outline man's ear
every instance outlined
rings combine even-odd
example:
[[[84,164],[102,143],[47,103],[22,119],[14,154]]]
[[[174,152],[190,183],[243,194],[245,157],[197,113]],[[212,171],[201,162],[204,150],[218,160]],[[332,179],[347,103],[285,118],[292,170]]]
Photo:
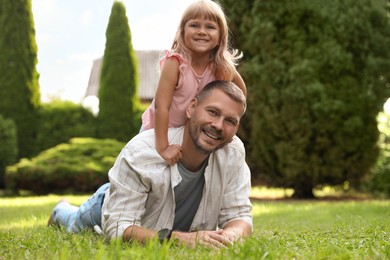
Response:
[[[197,99],[193,99],[189,105],[186,110],[186,113],[187,119],[190,119],[192,116],[194,110],[197,105]]]

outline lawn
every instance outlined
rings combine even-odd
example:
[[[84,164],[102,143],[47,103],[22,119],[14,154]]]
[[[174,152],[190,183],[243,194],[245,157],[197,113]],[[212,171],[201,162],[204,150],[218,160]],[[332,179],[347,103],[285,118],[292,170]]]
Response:
[[[322,200],[312,201],[272,200],[253,200],[254,233],[251,238],[240,244],[218,251],[205,248],[188,249],[170,244],[160,245],[157,241],[153,241],[144,246],[116,241],[107,242],[103,237],[88,231],[77,235],[68,234],[64,231],[53,227],[45,227],[52,208],[61,197],[54,195],[37,197],[28,197],[0,198],[0,259],[222,259],[390,259],[390,200]],[[73,196],[66,196],[69,201],[76,204],[82,203],[88,196]]]

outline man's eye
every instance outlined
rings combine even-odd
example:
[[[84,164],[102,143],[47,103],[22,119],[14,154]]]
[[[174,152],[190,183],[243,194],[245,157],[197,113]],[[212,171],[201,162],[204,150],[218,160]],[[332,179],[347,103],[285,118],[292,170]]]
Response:
[[[226,120],[227,124],[231,126],[236,126],[237,124],[238,123],[234,120]]]
[[[213,110],[208,110],[208,113],[213,116],[216,116],[217,114],[217,112]]]

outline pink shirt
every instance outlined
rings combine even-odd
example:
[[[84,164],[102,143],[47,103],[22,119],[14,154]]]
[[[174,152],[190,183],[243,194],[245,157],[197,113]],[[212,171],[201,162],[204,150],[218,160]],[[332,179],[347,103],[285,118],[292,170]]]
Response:
[[[169,112],[169,128],[183,126],[187,120],[185,111],[191,101],[204,87],[208,83],[216,79],[214,74],[213,74],[211,66],[208,66],[202,75],[197,75],[189,63],[178,53],[170,53],[169,51],[165,51],[166,56],[160,61],[160,68],[162,68],[168,58],[174,57],[179,60],[179,77],[178,84],[175,88],[173,95],[172,102]],[[145,130],[154,128],[155,118],[155,100],[153,100],[151,104],[142,115],[142,121],[143,129]]]

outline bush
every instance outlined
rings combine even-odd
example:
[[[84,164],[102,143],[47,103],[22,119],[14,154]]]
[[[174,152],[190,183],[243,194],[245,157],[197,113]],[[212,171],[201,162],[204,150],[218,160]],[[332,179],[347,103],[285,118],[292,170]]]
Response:
[[[0,172],[0,188],[4,188],[4,181],[5,167],[15,162],[17,157],[17,144],[16,127],[12,119],[6,119],[0,115]]]
[[[378,128],[380,132],[380,147],[381,149],[379,158],[376,164],[373,168],[372,172],[364,186],[371,192],[376,195],[382,195],[380,196],[390,197],[390,114],[383,112],[378,114]]]
[[[373,173],[369,178],[367,183],[366,184],[367,189],[373,194],[383,196],[389,198],[390,196],[390,152],[388,151],[382,151],[383,153],[378,161],[378,163],[373,171]]]
[[[114,163],[117,156],[124,146],[124,143],[109,139],[77,138],[73,138],[68,143],[64,143],[43,152],[30,160],[28,159],[23,159],[18,163],[7,168],[5,181],[6,183],[6,188],[15,192],[19,190],[27,190],[39,195],[51,193],[87,193],[95,191],[98,187],[108,181],[108,172]]]
[[[58,144],[66,142],[71,138],[76,137],[95,137],[96,129],[95,122],[95,118],[91,112],[80,104],[76,104],[70,101],[53,100],[49,103],[43,104],[39,111],[40,122],[38,131],[37,142],[40,151],[43,151]]]

